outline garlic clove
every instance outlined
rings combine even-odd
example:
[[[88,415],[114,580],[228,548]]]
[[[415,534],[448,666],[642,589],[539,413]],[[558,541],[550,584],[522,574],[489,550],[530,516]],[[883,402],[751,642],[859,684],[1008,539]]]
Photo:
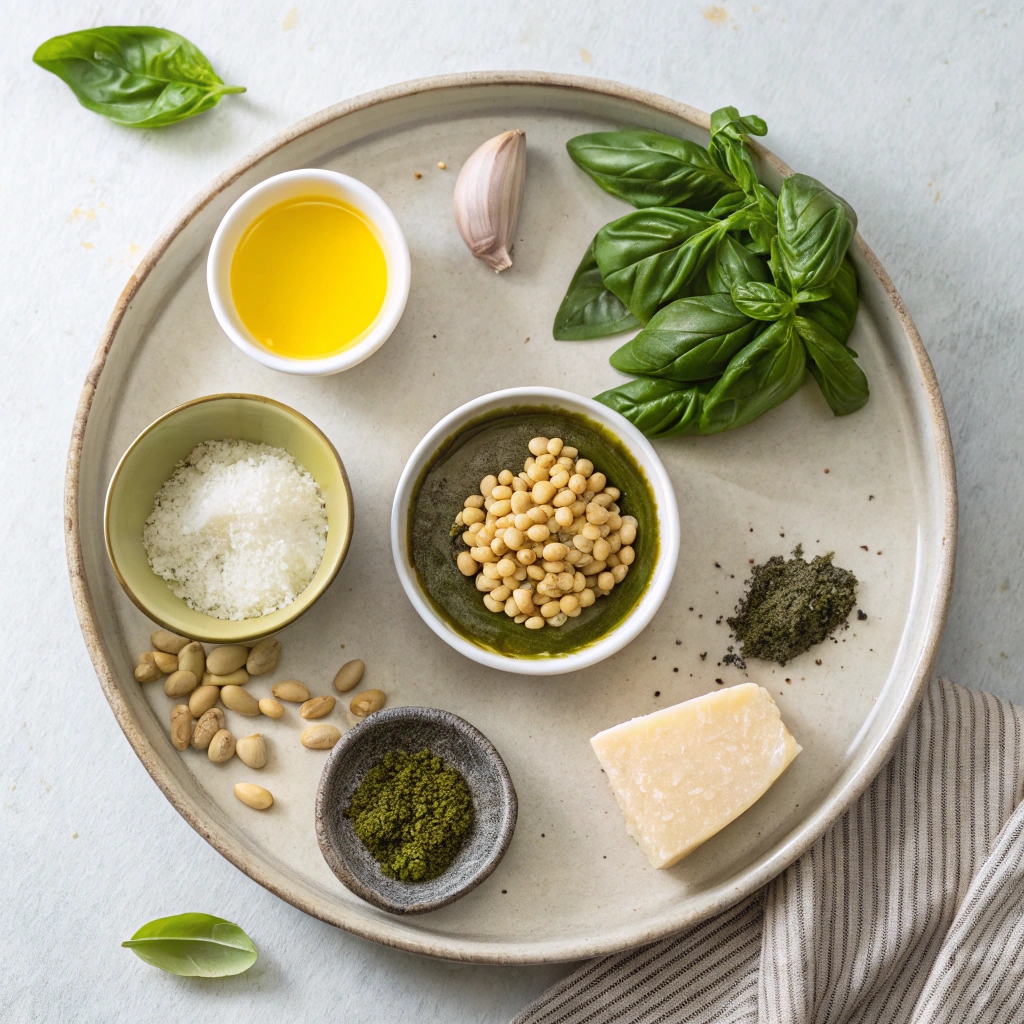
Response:
[[[487,141],[472,154],[461,169],[455,186],[454,205],[456,222],[463,239],[473,255],[488,264],[498,273],[512,266],[510,254],[525,182],[526,141],[524,131],[518,129],[503,133]]]

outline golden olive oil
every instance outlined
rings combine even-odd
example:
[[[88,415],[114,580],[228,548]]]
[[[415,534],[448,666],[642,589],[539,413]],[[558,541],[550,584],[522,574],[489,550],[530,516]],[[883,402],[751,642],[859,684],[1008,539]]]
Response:
[[[247,229],[233,255],[230,273],[231,296],[242,322],[256,340],[274,354],[297,359],[316,359],[332,355],[358,342],[372,326],[383,305],[387,288],[387,267],[384,253],[375,231],[360,212],[339,200],[328,196],[300,196],[280,202],[264,211]]]

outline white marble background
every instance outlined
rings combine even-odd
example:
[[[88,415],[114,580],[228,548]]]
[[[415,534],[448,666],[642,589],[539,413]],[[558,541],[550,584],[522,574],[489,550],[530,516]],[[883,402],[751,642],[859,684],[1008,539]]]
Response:
[[[293,1020],[503,1022],[567,970],[564,966],[507,969],[448,965],[381,948],[310,919],[257,886],[207,847],[164,800],[124,740],[100,692],[78,631],[66,579],[60,510],[65,455],[78,391],[106,318],[129,273],[164,223],[209,179],[277,131],[323,106],[405,78],[476,69],[541,69],[608,77],[658,91],[706,110],[729,102],[768,119],[770,147],[794,167],[823,179],[855,205],[864,237],[880,256],[907,302],[936,365],[953,432],[960,488],[961,522],[956,589],[938,669],[963,683],[1024,700],[1024,616],[1021,447],[1024,442],[1024,289],[1020,284],[1024,13],[1008,0],[723,2],[578,0],[436,0],[422,4],[384,0],[287,0],[124,2],[39,0],[6,6],[0,45],[0,291],[2,310],[0,529],[3,539],[0,735],[0,1021]],[[249,92],[182,126],[152,133],[123,130],[81,109],[61,83],[29,62],[34,48],[49,36],[81,27],[122,23],[160,24],[192,38],[226,80],[248,85]],[[179,979],[146,967],[118,944],[149,918],[201,905],[243,924],[261,949],[257,967],[233,980]]]

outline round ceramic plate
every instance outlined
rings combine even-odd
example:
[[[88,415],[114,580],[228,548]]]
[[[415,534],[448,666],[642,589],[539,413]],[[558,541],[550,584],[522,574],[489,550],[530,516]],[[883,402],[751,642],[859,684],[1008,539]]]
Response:
[[[949,599],[956,533],[955,483],[946,420],[929,360],[892,283],[858,235],[853,247],[863,298],[852,343],[872,385],[871,401],[854,416],[834,419],[813,384],[750,426],[722,435],[655,442],[677,490],[682,528],[681,553],[672,591],[650,626],[625,649],[591,670],[538,680],[485,669],[456,654],[424,625],[406,599],[390,561],[389,509],[402,466],[421,437],[450,410],[494,388],[542,384],[593,395],[620,380],[606,358],[622,339],[566,344],[551,340],[551,321],[575,267],[596,229],[629,208],[598,189],[567,159],[565,141],[580,133],[630,124],[707,142],[707,115],[670,100],[612,83],[542,74],[496,73],[454,76],[398,86],[330,108],[293,127],[210,185],[146,255],[116,306],[82,393],[69,460],[66,520],[71,575],[78,612],[102,687],[126,736],[167,798],[212,845],[252,878],[310,914],[368,938],[424,954],[480,962],[525,963],[583,958],[652,941],[701,920],[764,884],[808,848],[855,799],[890,755],[929,677]],[[281,722],[233,720],[233,730],[261,729],[270,744],[270,763],[260,774],[170,746],[164,688],[136,684],[132,668],[153,627],[123,594],[105,558],[102,524],[103,494],[117,460],[138,432],[163,411],[204,394],[229,391],[263,394],[295,407],[328,434],[349,469],[356,513],[351,552],[333,586],[305,616],[279,634],[285,651],[277,673],[249,684],[258,697],[278,678],[300,678],[324,694],[342,661],[359,657],[367,663],[366,685],[386,690],[391,705],[435,705],[464,717],[488,736],[505,759],[519,796],[519,823],[507,856],[484,884],[450,907],[412,919],[392,917],[359,900],[334,877],[318,850],[312,812],[324,754],[301,748],[295,713]],[[243,356],[218,329],[206,292],[205,255],[221,216],[243,191],[272,174],[309,165],[341,171],[368,183],[393,209],[410,243],[413,284],[404,318],[386,346],[364,363],[336,377],[303,378],[276,373]],[[755,807],[669,871],[653,871],[629,835],[587,740],[603,728],[748,678],[768,688],[804,752]],[[810,555],[830,550],[861,579],[859,603],[868,618],[784,667],[752,661],[746,673],[719,664],[729,642],[727,625],[752,561],[789,551],[799,542]],[[526,129],[528,177],[511,270],[498,276],[467,253],[453,222],[452,195],[457,169],[482,141],[510,127]],[[256,777],[276,795],[272,811],[258,815],[233,798],[233,783]],[[786,166],[759,149],[761,176],[776,189]],[[341,701],[331,720],[344,727]]]

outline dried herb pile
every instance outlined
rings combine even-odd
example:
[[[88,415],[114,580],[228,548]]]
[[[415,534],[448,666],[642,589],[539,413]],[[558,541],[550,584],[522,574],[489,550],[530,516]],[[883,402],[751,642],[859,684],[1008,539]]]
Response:
[[[353,829],[380,865],[384,875],[405,882],[427,881],[442,874],[452,862],[473,827],[473,808],[471,792],[463,776],[426,749],[413,753],[399,750],[388,752],[368,773],[354,794],[345,815],[353,821]]]
[[[781,665],[826,639],[839,628],[846,628],[848,616],[856,601],[857,578],[851,571],[833,565],[833,552],[804,561],[802,547],[798,545],[790,560],[776,555],[752,570],[748,591],[737,606],[737,615],[726,620],[741,645],[740,655],[726,655],[726,660],[738,663],[748,657],[777,662]]]

